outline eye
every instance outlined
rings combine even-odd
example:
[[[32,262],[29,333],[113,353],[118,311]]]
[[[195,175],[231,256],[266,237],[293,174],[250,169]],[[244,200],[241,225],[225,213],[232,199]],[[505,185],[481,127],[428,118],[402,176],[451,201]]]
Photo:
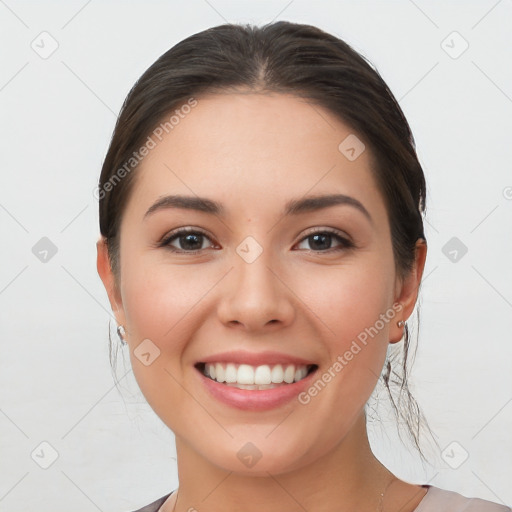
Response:
[[[185,228],[173,232],[161,241],[160,247],[165,247],[176,253],[186,253],[193,254],[204,249],[203,242],[211,239],[203,232],[195,228]],[[173,245],[174,241],[179,246]]]
[[[337,251],[345,249],[349,249],[355,247],[354,243],[337,233],[337,231],[326,229],[318,229],[310,233],[301,240],[300,244],[308,241],[311,247],[312,246],[311,250],[315,252],[328,252]],[[337,247],[332,248],[331,245],[334,240],[338,241],[341,247]]]
[[[176,253],[182,253],[195,254],[206,248],[203,245],[206,240],[211,241],[210,237],[204,232],[196,228],[183,228],[169,234],[159,245]],[[305,242],[310,244],[310,250],[314,252],[331,252],[349,249],[355,247],[355,244],[345,237],[342,236],[336,231],[328,229],[318,229],[311,232],[299,242],[299,245]],[[338,247],[330,247],[334,241],[338,241]]]

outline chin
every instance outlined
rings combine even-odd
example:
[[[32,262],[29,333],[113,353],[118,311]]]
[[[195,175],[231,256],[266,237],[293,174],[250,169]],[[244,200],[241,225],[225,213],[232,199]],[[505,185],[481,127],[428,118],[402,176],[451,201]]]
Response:
[[[295,446],[291,444],[287,445],[277,437],[273,439],[263,437],[261,441],[251,441],[248,435],[245,440],[235,439],[227,444],[217,444],[212,452],[213,443],[208,445],[205,450],[201,450],[203,457],[207,458],[212,464],[226,471],[254,477],[268,477],[269,473],[275,475],[289,472],[308,464],[304,442],[300,442]],[[268,435],[268,427],[264,435]],[[302,439],[310,437],[303,435]],[[311,459],[314,460],[314,454]]]

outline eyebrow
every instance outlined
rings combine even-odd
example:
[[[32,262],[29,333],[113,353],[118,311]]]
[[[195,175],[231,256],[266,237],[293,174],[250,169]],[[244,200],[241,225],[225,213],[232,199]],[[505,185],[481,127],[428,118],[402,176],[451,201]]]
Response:
[[[283,216],[296,215],[311,212],[338,205],[345,205],[353,207],[359,210],[373,225],[373,220],[370,214],[360,201],[350,196],[342,194],[332,194],[328,195],[316,195],[288,201],[285,205],[283,212]],[[207,198],[195,196],[171,195],[167,195],[159,198],[147,211],[144,216],[145,219],[155,212],[162,210],[175,208],[193,210],[210,214],[222,216],[225,215],[225,209],[221,203]]]

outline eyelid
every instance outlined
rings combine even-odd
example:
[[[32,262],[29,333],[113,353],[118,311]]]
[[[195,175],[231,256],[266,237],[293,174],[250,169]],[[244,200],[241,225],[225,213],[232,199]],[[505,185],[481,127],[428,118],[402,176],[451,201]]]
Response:
[[[349,242],[353,243],[352,237],[346,233],[336,228],[324,226],[322,227],[316,227],[308,228],[301,236],[300,241],[301,241],[308,236],[318,233],[328,233],[335,234],[348,241]]]
[[[198,227],[192,226],[183,226],[185,227],[180,227],[170,231],[165,234],[159,241],[159,243],[168,240],[174,236],[180,234],[189,232],[192,233],[199,233],[204,235],[211,239],[211,235],[203,229]]]

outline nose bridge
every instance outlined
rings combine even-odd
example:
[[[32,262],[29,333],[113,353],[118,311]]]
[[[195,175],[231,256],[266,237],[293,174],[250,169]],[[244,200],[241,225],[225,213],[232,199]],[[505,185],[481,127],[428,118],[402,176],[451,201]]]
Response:
[[[278,323],[285,324],[290,322],[293,316],[293,308],[290,295],[291,293],[278,276],[279,272],[279,267],[271,249],[263,247],[251,237],[247,237],[236,249],[236,254],[234,254],[233,269],[230,273],[230,287],[222,297],[219,313],[223,322],[243,324],[247,328],[255,329],[264,327],[265,325]]]
[[[261,298],[268,301],[277,299],[279,294],[283,290],[278,290],[275,272],[271,272],[272,264],[271,250],[267,250],[259,256],[254,261],[249,262],[241,258],[241,261],[237,262],[235,270],[235,276],[237,276],[238,282],[236,289],[239,299],[245,297],[248,299],[252,297],[257,300]]]

